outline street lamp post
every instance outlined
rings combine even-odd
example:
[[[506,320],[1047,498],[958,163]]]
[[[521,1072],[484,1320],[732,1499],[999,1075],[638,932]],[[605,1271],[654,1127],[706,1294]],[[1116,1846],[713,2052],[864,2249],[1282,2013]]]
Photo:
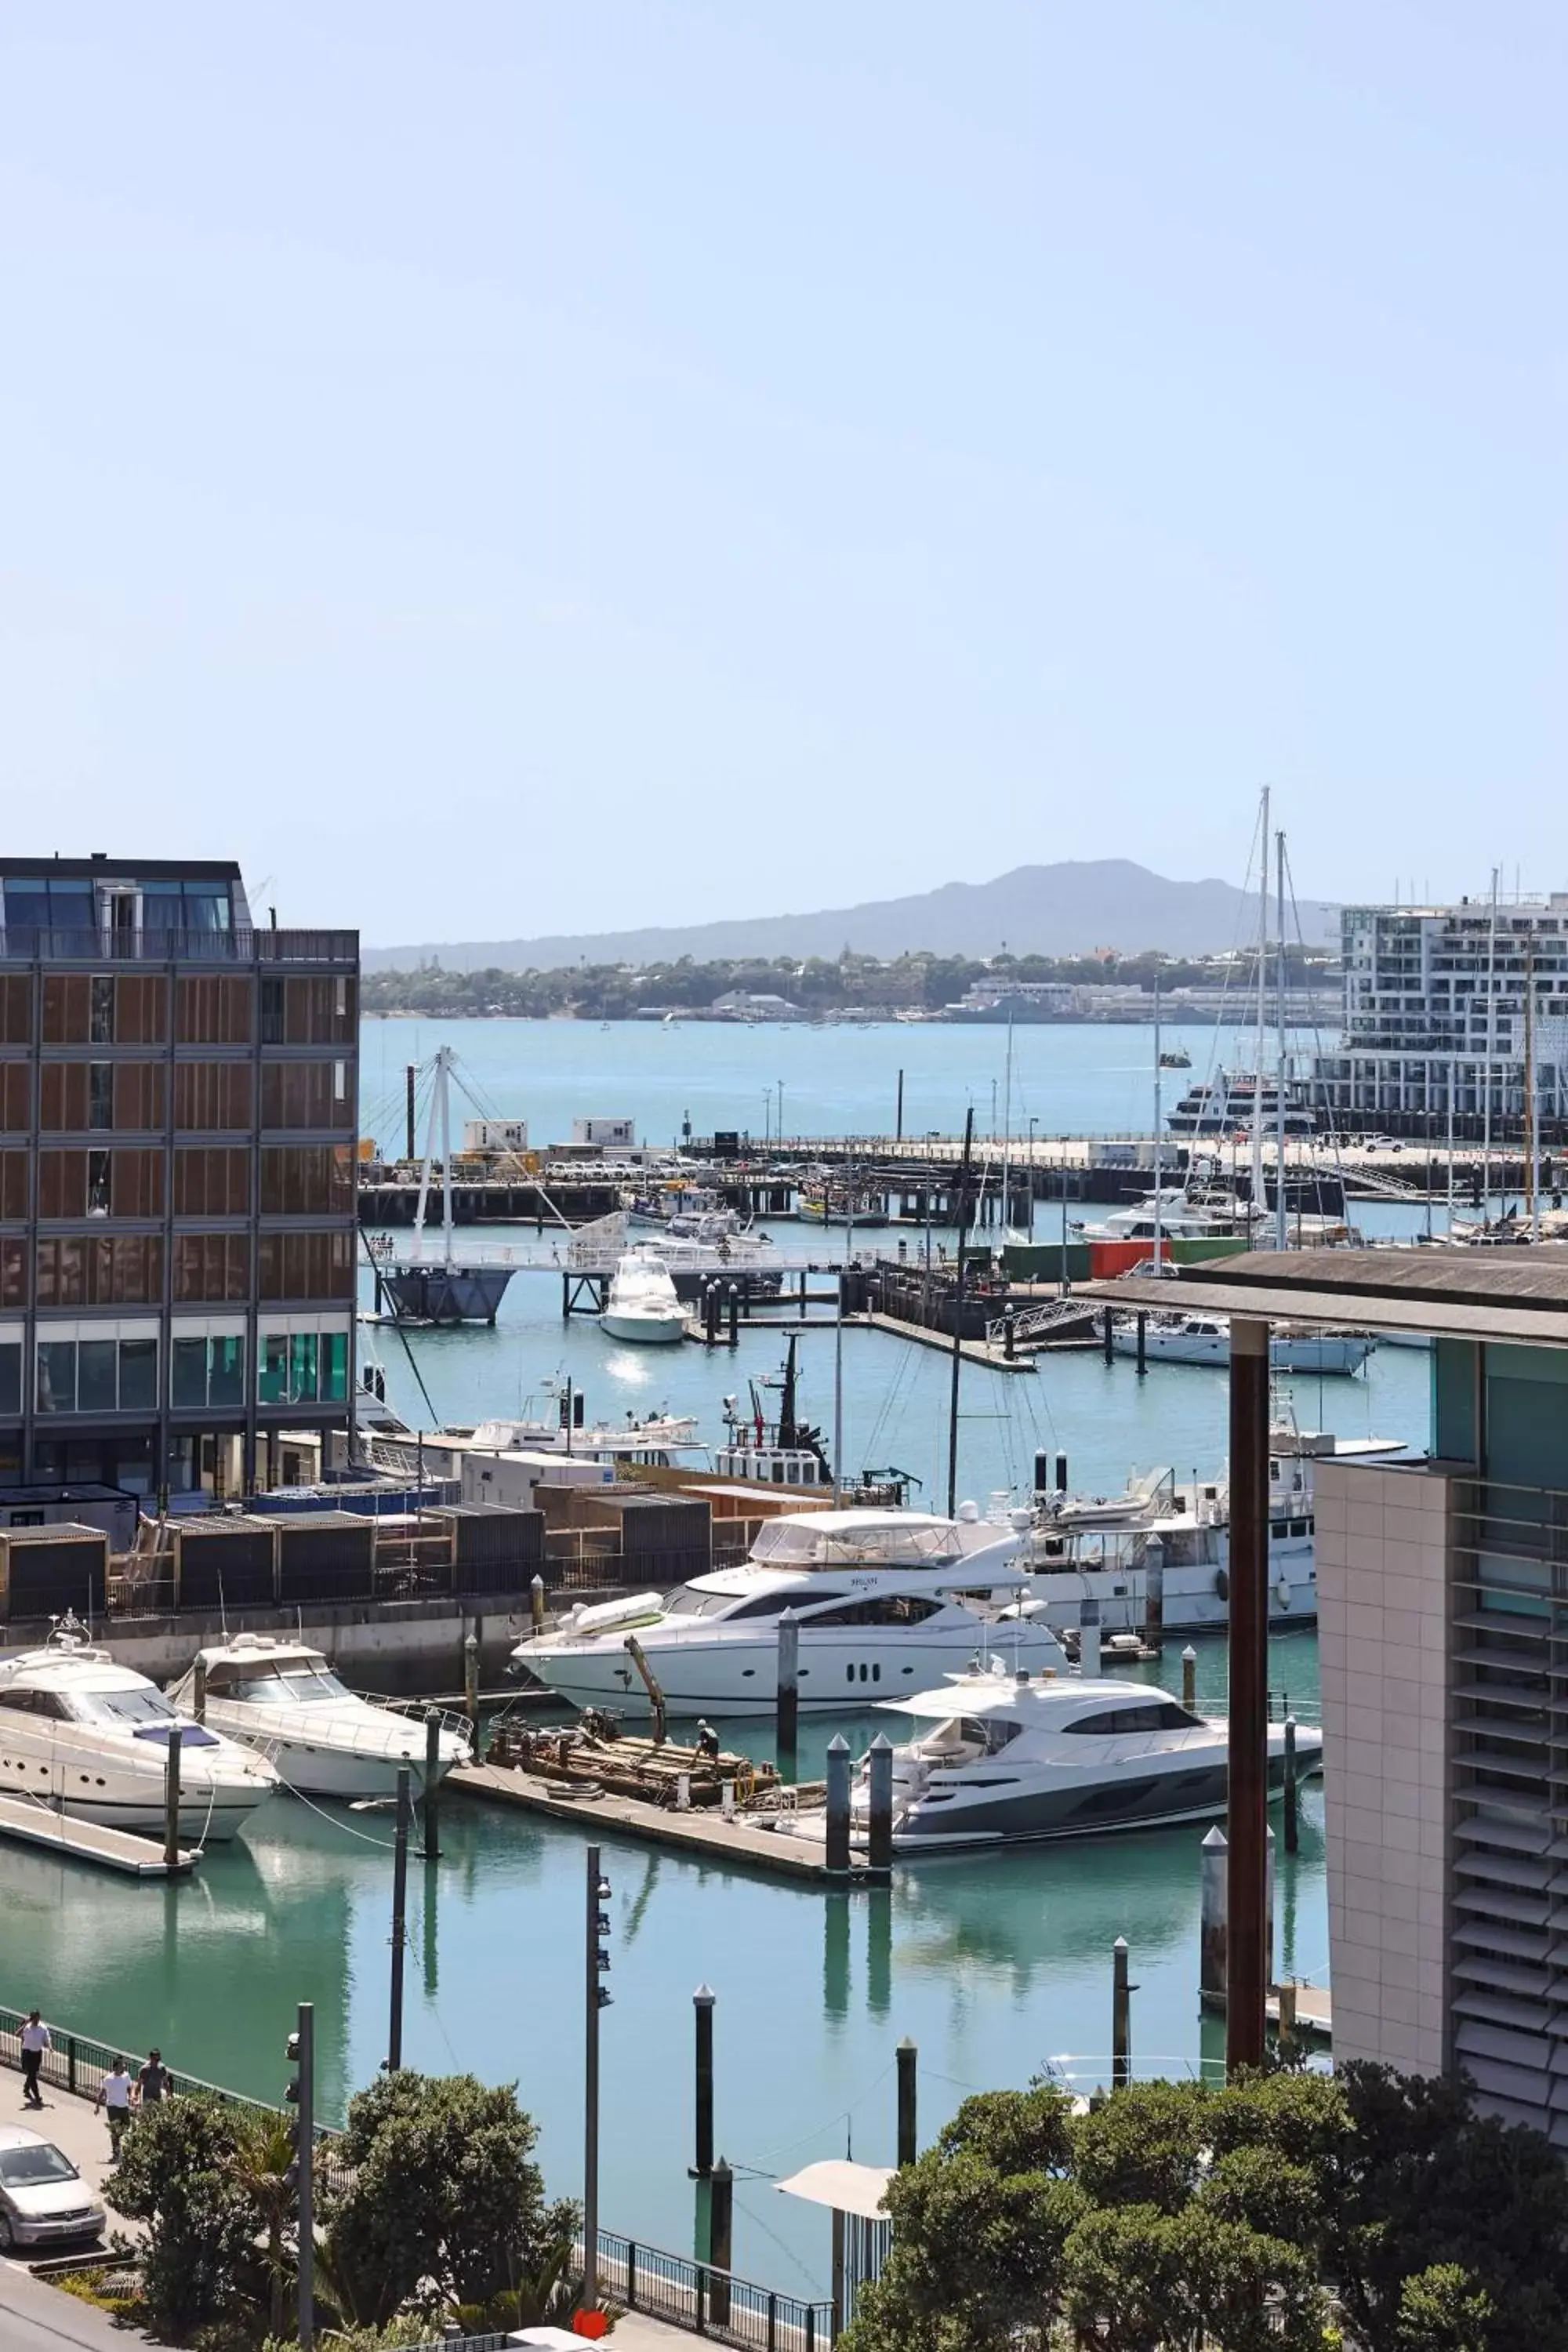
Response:
[[[1027,1225],[1028,1237],[1032,1240],[1035,1202],[1035,1168],[1034,1149],[1036,1129],[1039,1122],[1037,1116],[1033,1116],[1028,1119],[1029,1183]]]
[[[781,1147],[784,1131],[784,1081],[781,1076],[776,1082],[778,1100],[776,1132]]]

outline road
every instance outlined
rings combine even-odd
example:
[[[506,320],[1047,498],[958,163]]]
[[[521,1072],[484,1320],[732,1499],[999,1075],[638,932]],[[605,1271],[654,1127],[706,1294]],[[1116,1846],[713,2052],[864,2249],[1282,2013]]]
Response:
[[[0,2262],[0,2352],[57,2352],[57,2347],[87,2347],[87,2352],[124,2352],[141,2338],[116,2326],[108,2316],[39,2282],[19,2264]]]

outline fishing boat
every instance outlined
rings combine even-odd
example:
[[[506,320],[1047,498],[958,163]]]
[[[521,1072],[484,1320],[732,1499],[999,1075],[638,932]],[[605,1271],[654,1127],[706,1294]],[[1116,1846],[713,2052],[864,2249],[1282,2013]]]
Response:
[[[1143,1682],[1031,1674],[995,1660],[931,1688],[879,1703],[879,1709],[911,1721],[913,1735],[893,1752],[893,1845],[904,1853],[1084,1836],[1223,1816],[1229,1789],[1226,1723],[1190,1712],[1173,1697]],[[1303,1775],[1320,1769],[1323,1738],[1313,1726],[1296,1726],[1296,1769]],[[1285,1726],[1268,1727],[1268,1771],[1271,1792],[1282,1788],[1285,1769]],[[864,1766],[851,1805],[863,1822],[869,1813],[868,1776]]]
[[[650,1249],[636,1248],[622,1255],[610,1284],[605,1307],[599,1318],[600,1327],[608,1337],[634,1344],[666,1344],[680,1341],[685,1332],[685,1312],[677,1295],[674,1282],[661,1257]]]
[[[1192,1066],[1192,1056],[1184,1047],[1163,1050],[1158,1056],[1160,1067],[1170,1069],[1184,1069]]]
[[[321,1654],[305,1643],[243,1632],[199,1652],[195,1664],[168,1695],[174,1704],[194,1706],[201,1686],[204,1722],[269,1759],[285,1786],[301,1795],[350,1801],[388,1798],[395,1793],[399,1770],[408,1769],[416,1799],[425,1792],[427,1735],[423,1709],[417,1718],[354,1694],[337,1677]],[[447,1717],[438,1728],[437,1781],[472,1755],[469,1737],[459,1717]]]
[[[144,1676],[118,1663],[69,1615],[55,1627],[46,1645],[0,1659],[0,1795],[26,1799],[78,1820],[141,1833],[163,1833],[166,1828],[169,1746],[175,1727],[181,1733],[179,1836],[195,1846],[229,1840],[279,1785],[272,1765],[181,1710]]]
[[[971,1503],[953,1520],[910,1511],[868,1508],[807,1511],[763,1523],[741,1566],[703,1573],[665,1597],[652,1591],[596,1607],[574,1609],[560,1627],[519,1643],[512,1664],[573,1704],[649,1713],[650,1701],[627,1639],[632,1637],[672,1715],[763,1715],[774,1706],[780,1619],[789,1610],[799,1625],[799,1706],[813,1710],[841,1708],[874,1695],[920,1688],[995,1642],[1019,1667],[1063,1666],[1064,1656],[1055,1633],[1014,1608],[1025,1581],[1017,1562],[1029,1517],[1005,1528],[985,1524]]]

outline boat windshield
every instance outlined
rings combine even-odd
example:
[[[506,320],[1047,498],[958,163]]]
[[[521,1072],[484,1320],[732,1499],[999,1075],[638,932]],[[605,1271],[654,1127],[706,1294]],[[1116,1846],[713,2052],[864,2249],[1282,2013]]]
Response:
[[[941,1723],[917,1745],[919,1754],[929,1760],[944,1761],[970,1760],[997,1754],[1019,1736],[1023,1726],[1005,1717],[952,1717]]]
[[[948,1521],[905,1523],[894,1520],[830,1528],[805,1515],[769,1522],[760,1529],[751,1549],[751,1559],[775,1568],[834,1568],[875,1567],[922,1569],[945,1566],[962,1556],[956,1528]]]
[[[235,1683],[222,1695],[247,1704],[282,1706],[344,1699],[353,1696],[331,1671],[324,1667],[300,1667],[247,1678]]]
[[[117,1725],[165,1724],[176,1719],[176,1710],[163,1693],[151,1687],[97,1691],[89,1690],[70,1692],[68,1701],[72,1715],[79,1721],[94,1721]]]
[[[74,2180],[79,2178],[78,2171],[59,2149],[47,2143],[0,2149],[0,2181],[9,2187],[35,2186]]]
[[[734,1593],[707,1591],[693,1584],[673,1590],[664,1600],[663,1608],[666,1614],[686,1617],[710,1617],[722,1614],[735,1608],[738,1596]]]

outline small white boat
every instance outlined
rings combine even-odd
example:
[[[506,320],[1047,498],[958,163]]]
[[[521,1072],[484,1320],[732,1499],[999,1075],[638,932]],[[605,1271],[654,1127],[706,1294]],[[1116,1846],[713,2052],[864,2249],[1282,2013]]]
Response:
[[[1059,1642],[1047,1626],[1021,1615],[1016,1606],[1026,1588],[1017,1558],[1029,1521],[1005,1528],[981,1522],[973,1504],[954,1520],[896,1509],[861,1508],[804,1512],[763,1524],[743,1565],[700,1575],[666,1597],[653,1591],[573,1612],[563,1625],[519,1644],[512,1660],[570,1703],[647,1714],[648,1696],[626,1644],[633,1633],[673,1715],[764,1715],[775,1705],[780,1618],[789,1609],[798,1621],[799,1703],[803,1710],[851,1707],[874,1696],[918,1687],[992,1646],[1021,1667],[1066,1666]]]
[[[1144,1682],[1018,1674],[998,1664],[950,1677],[943,1685],[883,1703],[883,1709],[914,1719],[916,1735],[893,1751],[894,1849],[908,1853],[984,1844],[1078,1837],[1224,1815],[1228,1795],[1227,1728],[1224,1721],[1193,1715],[1165,1691]],[[1314,1726],[1297,1726],[1297,1769],[1303,1777],[1321,1765],[1321,1733]],[[1270,1790],[1280,1789],[1284,1769],[1283,1724],[1268,1727]],[[864,1769],[851,1801],[862,1823],[868,1811],[868,1791]]]
[[[599,1321],[605,1335],[616,1339],[637,1344],[668,1344],[683,1339],[686,1316],[668,1269],[653,1251],[638,1248],[626,1252],[618,1261]]]
[[[48,1810],[101,1826],[162,1836],[165,1829],[169,1744],[174,1727],[181,1727],[179,1834],[193,1846],[228,1840],[277,1789],[279,1777],[268,1763],[181,1711],[147,1678],[119,1664],[68,1616],[43,1647],[0,1658],[0,1795],[34,1800]]]
[[[1275,1328],[1270,1337],[1270,1370],[1278,1374],[1352,1376],[1361,1370],[1375,1343],[1371,1333],[1308,1329],[1295,1331]],[[1147,1317],[1143,1340],[1145,1361],[1228,1367],[1230,1357],[1229,1318],[1215,1315],[1151,1314]],[[1112,1348],[1118,1355],[1136,1357],[1139,1348],[1136,1317],[1123,1316],[1113,1325]]]
[[[205,1678],[204,1720],[270,1760],[286,1787],[301,1795],[353,1801],[395,1796],[400,1768],[410,1769],[414,1799],[424,1794],[427,1732],[421,1714],[405,1714],[352,1693],[331,1669],[321,1654],[301,1643],[247,1633],[200,1652],[195,1664],[169,1695],[174,1703],[194,1706],[197,1667]],[[439,1730],[437,1781],[471,1756],[470,1740],[457,1718],[447,1717]]]

